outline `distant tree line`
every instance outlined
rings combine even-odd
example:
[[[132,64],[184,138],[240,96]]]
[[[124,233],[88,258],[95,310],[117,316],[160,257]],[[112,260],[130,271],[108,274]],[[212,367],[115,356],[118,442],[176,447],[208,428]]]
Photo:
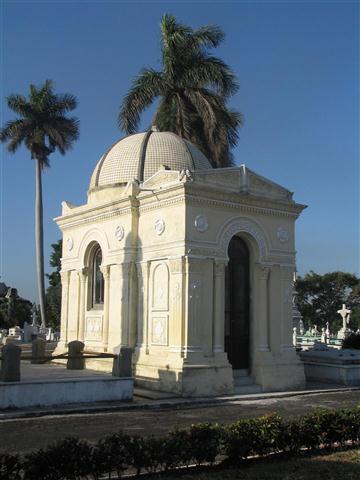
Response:
[[[32,304],[30,301],[23,298],[19,296],[16,289],[14,288],[7,287],[7,294],[0,297],[0,329],[8,329],[17,325],[23,327],[25,321],[29,323],[31,322],[32,314]]]
[[[326,326],[326,322],[329,322],[330,330],[333,334],[342,327],[342,320],[340,316],[337,312],[341,307],[344,302],[352,311],[350,318],[350,328],[357,330],[360,326],[360,279],[354,274],[339,271],[326,273],[321,275],[313,271],[309,271],[304,277],[298,276],[295,286],[297,293],[297,304],[306,328],[315,324],[320,328]]]

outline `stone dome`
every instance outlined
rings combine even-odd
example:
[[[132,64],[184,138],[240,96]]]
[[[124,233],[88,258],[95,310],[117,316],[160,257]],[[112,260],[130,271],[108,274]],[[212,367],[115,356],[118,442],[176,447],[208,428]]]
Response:
[[[92,175],[90,183],[90,190],[117,184],[126,184],[129,180],[136,178],[141,181],[146,180],[162,168],[173,170],[203,170],[212,168],[210,162],[200,150],[188,141],[171,132],[159,132],[154,126],[150,131],[131,135],[124,138],[115,143],[99,160]]]

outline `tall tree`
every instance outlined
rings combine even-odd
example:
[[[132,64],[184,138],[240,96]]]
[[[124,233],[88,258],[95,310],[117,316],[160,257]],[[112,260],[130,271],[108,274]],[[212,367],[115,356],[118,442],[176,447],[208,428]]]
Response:
[[[62,241],[60,238],[55,244],[51,244],[52,250],[50,257],[50,266],[55,269],[53,272],[47,275],[49,281],[49,285],[46,291],[46,313],[48,324],[55,329],[59,329],[60,325],[61,305],[61,279],[60,275],[61,265],[62,245]]]
[[[194,30],[177,22],[173,15],[167,14],[161,19],[162,70],[158,71],[148,68],[142,70],[134,80],[130,90],[123,100],[118,120],[120,128],[130,134],[136,132],[142,111],[159,98],[159,103],[153,122],[161,131],[171,131],[196,144],[216,167],[224,167],[232,165],[231,148],[236,145],[238,137],[237,129],[242,125],[242,115],[226,106],[229,97],[237,91],[238,87],[235,76],[229,67],[220,59],[209,54],[207,50],[219,46],[225,36],[218,26],[208,25]]]
[[[0,131],[0,142],[7,142],[8,151],[13,153],[23,144],[27,147],[35,164],[36,191],[35,198],[35,237],[37,272],[40,308],[42,325],[46,326],[45,303],[44,270],[43,237],[43,212],[42,189],[42,173],[45,167],[49,167],[49,155],[57,149],[62,155],[71,147],[79,134],[79,122],[75,117],[67,117],[67,113],[75,109],[77,105],[77,99],[71,94],[54,94],[53,82],[49,79],[41,86],[30,85],[28,97],[17,94],[10,95],[7,99],[7,106],[18,115],[17,119],[8,122]]]

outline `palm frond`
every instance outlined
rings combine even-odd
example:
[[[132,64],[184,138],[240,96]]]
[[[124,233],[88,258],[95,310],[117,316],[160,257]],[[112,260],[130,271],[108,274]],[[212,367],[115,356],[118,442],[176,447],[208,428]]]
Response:
[[[224,97],[227,97],[234,94],[238,89],[238,82],[236,77],[227,64],[220,59],[212,56],[207,56],[198,54],[193,56],[188,63],[188,67],[185,69],[181,78],[181,82],[185,85],[191,86],[192,85],[215,89],[216,93]]]
[[[127,133],[134,133],[137,129],[141,112],[149,106],[155,99],[157,97],[164,93],[166,86],[161,72],[150,69],[144,69],[134,81],[132,87],[127,95],[125,96],[118,118],[119,127]]]
[[[209,24],[201,27],[194,31],[192,33],[190,37],[190,45],[194,48],[199,49],[200,47],[209,48],[214,48],[218,46],[223,40],[225,36],[223,32],[218,26],[213,24]]]

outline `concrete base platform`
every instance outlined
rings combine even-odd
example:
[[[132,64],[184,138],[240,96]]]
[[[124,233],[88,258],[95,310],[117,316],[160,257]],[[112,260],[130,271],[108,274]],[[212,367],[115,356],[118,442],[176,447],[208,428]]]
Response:
[[[360,386],[360,351],[351,349],[337,350],[330,348],[323,350],[309,350],[304,352],[300,352],[300,357],[304,364],[305,373],[307,381],[313,381],[348,386]]]
[[[128,401],[133,399],[133,378],[121,378],[87,370],[69,370],[59,365],[33,365],[23,362],[21,368],[21,382],[0,382],[0,409],[49,406],[110,401]]]

